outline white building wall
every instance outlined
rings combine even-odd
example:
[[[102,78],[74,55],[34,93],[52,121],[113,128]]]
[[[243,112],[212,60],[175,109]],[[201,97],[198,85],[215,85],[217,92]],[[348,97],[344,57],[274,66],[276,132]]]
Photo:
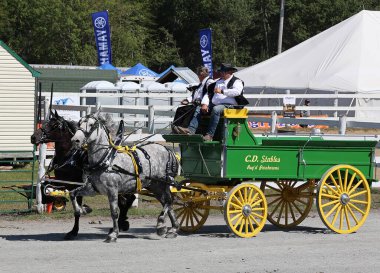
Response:
[[[30,71],[6,50],[0,46],[0,151],[32,151],[33,147],[29,140],[34,130],[34,111],[35,89],[35,79]]]

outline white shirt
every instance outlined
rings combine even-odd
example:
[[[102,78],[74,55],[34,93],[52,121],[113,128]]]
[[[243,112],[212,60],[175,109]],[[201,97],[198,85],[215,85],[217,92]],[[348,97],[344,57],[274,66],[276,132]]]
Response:
[[[214,93],[214,95],[212,99],[212,104],[216,105],[225,104],[237,105],[237,103],[234,97],[235,97],[241,94],[243,90],[243,84],[241,80],[239,79],[235,80],[231,88],[227,88],[228,83],[232,78],[232,74],[226,81],[222,78],[218,79],[216,83],[215,88],[219,87],[222,91],[223,89],[223,94],[219,93]],[[202,100],[202,104],[210,105],[209,104],[209,98],[206,93]]]
[[[204,86],[206,85],[206,88],[209,87],[207,86],[215,81],[208,76],[202,80],[201,84],[194,92],[194,99],[191,94],[187,99],[190,102],[192,102],[197,99],[202,99],[202,95]]]

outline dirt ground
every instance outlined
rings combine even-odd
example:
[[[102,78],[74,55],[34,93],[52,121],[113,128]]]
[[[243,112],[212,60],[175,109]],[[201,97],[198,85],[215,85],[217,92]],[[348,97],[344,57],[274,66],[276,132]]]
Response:
[[[63,236],[72,226],[71,220],[24,221],[20,220],[12,221],[0,219],[0,242],[1,272],[145,272],[229,272],[300,273],[343,272],[350,273],[379,272],[380,264],[380,210],[372,210],[366,222],[357,233],[346,235],[332,233],[323,225],[317,214],[312,214],[297,228],[290,230],[282,230],[268,223],[256,237],[248,239],[237,238],[230,233],[221,215],[212,215],[201,230],[193,234],[181,234],[175,239],[162,239],[155,234],[155,218],[132,218],[130,231],[120,235],[117,243],[109,244],[102,242],[111,224],[109,220],[93,217],[82,217],[79,239],[73,241],[63,241]]]

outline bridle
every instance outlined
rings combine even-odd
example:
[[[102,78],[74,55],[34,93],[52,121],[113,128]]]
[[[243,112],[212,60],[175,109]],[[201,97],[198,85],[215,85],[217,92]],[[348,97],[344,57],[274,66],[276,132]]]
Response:
[[[43,125],[39,128],[41,131],[42,132],[40,141],[38,142],[42,143],[47,142],[45,141],[49,139],[49,133],[56,129],[59,129],[62,134],[62,129],[68,129],[69,133],[72,135],[74,135],[75,134],[65,120],[56,119],[56,123],[55,123],[51,126],[51,129],[47,130],[46,126],[47,127],[51,120],[52,119],[48,120],[46,121],[48,122],[41,124]]]

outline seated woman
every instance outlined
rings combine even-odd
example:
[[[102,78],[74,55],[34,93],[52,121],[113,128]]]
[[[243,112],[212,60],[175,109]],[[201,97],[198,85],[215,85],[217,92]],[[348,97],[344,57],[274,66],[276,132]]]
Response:
[[[180,131],[178,130],[178,126],[182,128],[187,128],[197,109],[200,108],[200,103],[202,99],[207,92],[207,88],[210,84],[214,82],[210,77],[208,68],[202,66],[197,69],[197,74],[200,80],[200,84],[190,88],[187,88],[192,91],[192,95],[182,101],[181,104],[186,106],[178,107],[175,115],[174,120],[172,124],[172,131],[176,134],[180,134]]]
[[[232,74],[238,70],[230,64],[222,63],[221,68],[217,71],[221,73],[221,78],[214,83],[209,85],[208,92],[203,98],[200,107],[196,109],[193,117],[188,128],[178,127],[177,128],[181,134],[195,134],[199,125],[201,118],[201,112],[204,113],[211,112],[211,117],[205,136],[203,137],[205,141],[212,141],[221,115],[224,111],[224,109],[238,105],[237,101],[235,98],[243,94],[244,82]]]

